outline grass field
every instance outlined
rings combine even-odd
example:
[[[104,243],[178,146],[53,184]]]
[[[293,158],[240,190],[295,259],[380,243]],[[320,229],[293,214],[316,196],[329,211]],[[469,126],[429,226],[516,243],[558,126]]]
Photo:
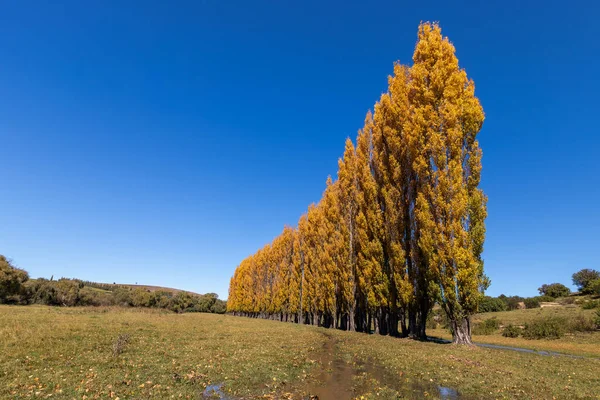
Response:
[[[555,340],[528,340],[521,337],[517,338],[507,338],[502,336],[500,330],[491,335],[473,335],[473,342],[525,348],[529,349],[549,351],[585,356],[600,357],[600,332],[583,332],[567,333],[563,338]],[[583,310],[579,307],[574,306],[554,307],[519,310],[478,314],[473,317],[473,324],[492,318],[497,318],[503,326],[509,324],[521,326],[540,318],[559,317],[570,319],[583,315],[589,319],[595,314],[596,310]],[[429,335],[448,339],[452,337],[448,330],[438,329],[428,331]]]
[[[320,399],[340,399],[440,398],[440,385],[464,399],[517,398],[579,398],[600,399],[600,360],[542,356],[509,351],[462,347],[332,330],[277,322],[211,314],[177,314],[144,309],[92,308],[59,308],[36,306],[0,306],[0,398],[54,398],[77,399],[202,398],[207,387],[229,398],[305,398],[308,394],[318,395]]]

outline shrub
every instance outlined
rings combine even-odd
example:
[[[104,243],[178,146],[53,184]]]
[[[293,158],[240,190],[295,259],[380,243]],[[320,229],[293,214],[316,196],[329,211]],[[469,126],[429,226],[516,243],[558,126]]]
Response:
[[[496,318],[492,318],[475,325],[472,329],[472,335],[492,335],[495,331],[499,329],[500,325],[500,321]]]
[[[527,309],[535,308],[539,308],[540,307],[540,303],[537,297],[531,297],[533,298],[528,298],[524,299],[524,302]]]
[[[130,339],[130,335],[128,334],[120,334],[117,338],[113,344],[113,356],[117,356],[121,354],[124,350]]]
[[[568,328],[572,332],[590,332],[596,330],[596,325],[594,320],[585,317],[582,313],[571,320]]]
[[[483,313],[484,312],[492,312],[507,311],[508,307],[506,302],[499,298],[494,298],[489,296],[485,296],[480,302],[478,306],[478,311]]]
[[[575,304],[577,303],[577,299],[574,297],[564,297],[560,299],[559,298],[558,302],[563,305],[570,305]]]
[[[587,294],[591,293],[590,283],[596,280],[600,279],[600,272],[590,269],[582,269],[572,275],[572,279],[575,286],[576,285],[582,293]]]
[[[426,322],[426,329],[437,329],[438,327],[438,322],[436,321],[434,316],[430,314],[427,319]]]
[[[523,330],[519,327],[509,324],[503,329],[502,336],[511,338],[515,338],[519,337],[522,331]]]
[[[569,288],[564,285],[560,283],[554,283],[550,284],[543,284],[538,290],[541,295],[549,296],[553,298],[564,297],[568,296],[571,292]]]
[[[537,296],[536,298],[540,303],[543,302],[554,302],[555,299],[552,297],[548,295],[540,295],[542,296]]]
[[[21,297],[25,292],[25,288],[24,284],[29,278],[27,272],[12,265],[11,261],[4,256],[0,254],[0,303],[16,303],[21,302]]]
[[[523,337],[527,339],[557,339],[563,336],[568,325],[568,321],[560,317],[551,317],[537,320],[526,324],[522,332]]]
[[[551,297],[546,295],[541,295],[543,296],[538,296],[524,299],[524,302],[527,309],[535,308],[539,308],[540,307],[540,303],[545,302],[554,302],[554,298]]]
[[[600,300],[592,300],[584,302],[581,306],[583,310],[584,308],[585,310],[590,309],[600,308]]]
[[[500,295],[498,298],[506,303],[508,310],[514,310],[519,309],[520,302],[524,302],[525,298],[518,296],[512,296],[508,297],[504,295]]]
[[[600,279],[596,279],[588,283],[588,285],[587,288],[589,293],[595,295],[600,295]]]
[[[597,329],[600,329],[600,309],[596,311],[596,315],[594,319],[595,324]]]

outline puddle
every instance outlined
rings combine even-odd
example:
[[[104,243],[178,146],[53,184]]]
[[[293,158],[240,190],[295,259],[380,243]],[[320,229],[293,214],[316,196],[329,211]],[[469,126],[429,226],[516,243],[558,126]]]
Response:
[[[203,399],[215,399],[228,400],[229,398],[223,393],[222,388],[223,384],[213,384],[207,386],[202,395]]]
[[[459,398],[459,396],[457,390],[450,388],[442,386],[438,386],[439,396],[440,394],[440,399],[445,400],[454,400]]]

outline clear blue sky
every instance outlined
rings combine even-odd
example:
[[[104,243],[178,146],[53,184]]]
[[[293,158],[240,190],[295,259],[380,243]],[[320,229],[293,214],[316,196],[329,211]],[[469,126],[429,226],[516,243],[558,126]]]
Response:
[[[32,1],[1,2],[0,18],[0,251],[36,277],[77,277],[94,281],[155,284],[227,296],[229,279],[238,263],[278,234],[285,224],[295,224],[310,202],[319,200],[327,176],[335,174],[346,136],[354,137],[366,114],[384,90],[395,59],[410,64],[420,20],[438,21],[456,47],[460,62],[474,82],[487,116],[480,138],[484,154],[483,187],[489,197],[488,231],[484,257],[492,284],[488,294],[536,295],[539,285],[556,281],[570,284],[571,273],[582,268],[600,269],[599,165],[600,10],[593,1],[430,2],[266,1],[203,0],[184,2],[65,1],[50,5]]]

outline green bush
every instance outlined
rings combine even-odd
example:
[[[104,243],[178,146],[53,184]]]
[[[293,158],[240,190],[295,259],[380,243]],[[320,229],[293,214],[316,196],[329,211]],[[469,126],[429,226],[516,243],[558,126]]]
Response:
[[[588,284],[587,289],[590,294],[596,295],[600,295],[600,278],[592,281]]]
[[[9,259],[2,255],[0,255],[0,303],[20,303],[26,292],[24,283],[28,282],[29,276],[27,272],[14,266]]]
[[[499,329],[500,325],[500,321],[496,318],[492,318],[475,325],[472,329],[472,335],[490,335]]]
[[[600,300],[592,300],[582,303],[581,307],[585,310],[590,309],[600,308]]]
[[[522,332],[523,337],[527,339],[558,339],[564,335],[569,322],[565,318],[557,317],[550,317],[537,320],[526,324]]]
[[[519,327],[509,324],[503,329],[502,336],[511,338],[515,338],[519,337],[522,331],[523,330]]]
[[[482,313],[487,312],[494,312],[505,311],[509,308],[506,302],[499,298],[494,298],[489,296],[485,296],[480,302],[478,306],[478,311]]]
[[[597,309],[596,315],[594,319],[595,324],[597,329],[600,329],[600,308],[598,311]]]
[[[553,298],[565,297],[570,295],[571,292],[569,288],[564,285],[560,283],[553,283],[551,284],[545,284],[541,286],[538,290],[541,295],[549,296]]]
[[[545,302],[554,302],[554,298],[551,297],[546,295],[541,295],[543,296],[538,296],[524,299],[524,302],[527,309],[535,308],[539,308],[540,307],[540,303]]]
[[[506,304],[508,310],[515,310],[519,308],[519,303],[523,302],[525,298],[518,296],[511,296],[509,297],[503,294],[497,297]]]
[[[547,295],[541,295],[536,297],[539,302],[554,302],[555,298],[551,296]]]
[[[524,302],[527,309],[538,308],[540,307],[540,303],[537,297],[531,297],[533,298],[528,298],[524,299]]]

